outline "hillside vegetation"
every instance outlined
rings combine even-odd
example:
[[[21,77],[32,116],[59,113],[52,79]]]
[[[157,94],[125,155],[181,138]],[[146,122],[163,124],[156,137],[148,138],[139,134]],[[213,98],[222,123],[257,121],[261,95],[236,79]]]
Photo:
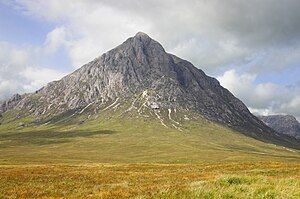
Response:
[[[112,110],[108,109],[97,116],[91,116],[87,114],[75,115],[71,117],[72,113],[54,118],[47,122],[43,121],[37,122],[36,118],[30,117],[15,119],[10,111],[1,118],[0,133],[0,198],[148,198],[285,198],[300,198],[300,155],[299,151],[259,141],[207,120],[190,114],[176,116],[183,118],[191,118],[180,122],[177,126],[171,126],[175,120],[179,121],[173,113],[169,119],[173,122],[165,119],[163,124],[158,118],[151,117],[147,118],[138,114],[121,115],[122,110]],[[160,112],[164,118],[168,118],[168,112]]]
[[[10,122],[7,114],[0,127],[0,164],[9,164],[76,163],[191,163],[261,161],[299,161],[300,153],[296,150],[262,142],[248,137],[240,133],[211,122],[199,117],[195,119],[187,120],[183,122],[175,128],[169,123],[165,122],[166,126],[162,125],[160,121],[156,119],[142,117],[134,114],[127,117],[119,117],[119,112],[112,112],[109,110],[103,112],[99,117],[88,119],[88,115],[80,115],[66,120],[64,115],[63,119],[55,118],[51,124],[43,125],[33,123],[34,118],[24,118]],[[24,126],[20,128],[20,122]]]

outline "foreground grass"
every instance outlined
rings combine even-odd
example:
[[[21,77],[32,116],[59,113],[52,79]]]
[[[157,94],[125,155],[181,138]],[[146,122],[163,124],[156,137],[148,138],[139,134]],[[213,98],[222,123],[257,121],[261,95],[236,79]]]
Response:
[[[180,129],[172,128],[169,120],[168,127],[164,127],[159,121],[134,115],[123,117],[112,117],[110,113],[102,113],[99,117],[89,120],[83,116],[79,116],[68,121],[40,125],[31,122],[32,118],[18,120],[5,116],[0,121],[0,199],[5,198],[283,198],[300,198],[300,151],[262,142],[245,136],[240,133],[200,118],[183,122],[178,115],[172,115],[173,120],[180,121]],[[28,125],[23,127],[19,125],[20,122]],[[114,115],[121,115],[117,110]]]
[[[285,198],[300,198],[300,164],[293,164],[264,162],[263,164],[259,163],[219,164],[203,164],[199,165],[189,164],[105,164],[79,165],[25,166],[4,166],[0,167],[0,198]]]

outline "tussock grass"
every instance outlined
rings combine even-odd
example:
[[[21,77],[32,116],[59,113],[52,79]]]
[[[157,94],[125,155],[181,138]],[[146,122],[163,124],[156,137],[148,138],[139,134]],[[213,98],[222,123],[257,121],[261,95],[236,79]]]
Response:
[[[0,167],[0,197],[5,198],[113,198],[219,198],[300,198],[300,164],[274,163],[270,162],[262,164],[261,163],[217,164],[203,164],[199,165],[191,164],[104,164],[79,165],[17,166],[4,166]],[[257,172],[257,169],[264,171],[266,175]]]
[[[182,131],[172,128],[166,128],[157,120],[144,118],[133,114],[129,117],[115,117],[110,113],[105,113],[96,118],[87,120],[87,116],[82,115],[60,123],[62,118],[55,118],[55,123],[44,125],[36,125],[33,118],[23,118],[15,121],[13,113],[7,113],[0,121],[0,198],[146,198],[283,198],[300,198],[299,192],[300,174],[300,153],[296,150],[292,150],[255,140],[232,130],[200,118],[182,122],[180,127]],[[25,124],[25,127],[19,127],[20,122]],[[115,115],[122,114],[116,110]],[[175,114],[172,118],[181,117]]]
[[[299,178],[292,177],[280,178],[269,178],[265,176],[243,176],[236,175],[232,176],[219,177],[215,180],[205,182],[199,186],[194,186],[188,194],[192,197],[197,198],[271,198],[283,198],[281,199],[290,198],[295,198],[295,199],[300,197],[300,190]]]

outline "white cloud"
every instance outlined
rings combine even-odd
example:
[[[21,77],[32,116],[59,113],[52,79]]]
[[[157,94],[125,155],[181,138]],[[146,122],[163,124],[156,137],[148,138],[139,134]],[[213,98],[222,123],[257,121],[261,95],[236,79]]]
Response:
[[[249,96],[248,95],[249,91],[252,90],[253,92],[253,81],[255,80],[256,76],[255,74],[245,74],[239,75],[234,69],[227,71],[221,76],[217,77],[221,84],[223,86],[230,90],[233,94],[242,96],[243,97]]]
[[[267,108],[258,109],[249,107],[250,112],[256,115],[260,115],[265,116],[272,115],[277,114],[275,113],[271,110]]]
[[[51,69],[35,66],[34,62],[31,61],[37,56],[42,56],[43,51],[38,48],[35,49],[30,47],[17,47],[7,43],[0,42],[0,100],[8,98],[12,95],[16,93],[32,92],[40,88],[48,82],[62,77],[65,73]]]
[[[158,0],[126,0],[122,1],[112,0],[79,0],[75,1],[69,0],[62,1],[58,0],[16,0],[14,6],[28,15],[64,25],[65,31],[69,33],[67,40],[71,43],[69,49],[69,55],[75,67],[82,65],[122,42],[128,37],[139,31],[146,32],[163,43],[167,50],[193,62],[197,66],[212,74],[216,72],[219,67],[228,66],[234,64],[240,66],[255,60],[250,69],[255,73],[285,69],[294,63],[299,63],[300,27],[299,14],[300,4],[298,0],[286,0],[275,3],[271,0],[262,1],[256,0],[250,2],[230,0],[226,1],[213,0],[209,1],[203,0],[189,0],[185,1],[173,0],[162,1]],[[256,57],[264,57],[257,61]]]
[[[64,25],[53,30],[47,37],[46,45],[48,49],[54,51],[62,45],[65,47],[74,67],[77,68],[99,56],[103,53],[121,43],[130,36],[142,30],[147,32],[148,28],[148,22],[138,16],[119,11],[103,2],[90,0],[86,1],[73,1],[69,0],[63,1],[56,0],[48,1],[42,1],[20,0],[18,3],[22,10],[25,10],[25,14],[43,19]]]
[[[1,80],[0,83],[0,100],[7,99],[5,98],[10,97],[12,93],[10,92],[15,91],[16,91],[20,90],[20,86],[17,84],[12,80]]]
[[[73,67],[78,68],[87,63],[100,55],[99,50],[101,48],[100,45],[101,45],[100,43],[98,47],[96,47],[94,41],[88,38],[84,38],[76,41],[73,41],[68,50],[69,55],[72,61]]]
[[[63,47],[67,47],[68,46],[67,35],[65,28],[63,26],[61,27],[57,27],[47,34],[45,42],[45,46],[44,46],[46,54],[47,53],[48,53],[52,54],[59,50],[59,48]]]
[[[24,85],[23,86],[24,90],[30,92],[38,89],[42,87],[41,86],[45,85],[50,82],[55,80],[59,80],[61,78],[65,75],[67,75],[65,73],[51,69],[45,68],[38,67],[40,68],[27,67],[23,72],[23,76],[28,80],[28,84]]]
[[[296,116],[299,121],[300,121],[300,90],[299,88],[297,95],[293,98],[282,104],[280,106],[279,110],[284,113],[288,113]]]
[[[247,73],[239,74],[234,70],[229,70],[222,75],[217,78],[220,82],[221,85],[231,91],[234,95],[242,100],[249,108],[253,113],[258,114],[266,115],[273,114],[290,114],[294,115],[300,119],[300,87],[298,86],[291,88],[281,86],[276,84],[270,83],[263,83],[257,84],[255,83],[256,75]]]

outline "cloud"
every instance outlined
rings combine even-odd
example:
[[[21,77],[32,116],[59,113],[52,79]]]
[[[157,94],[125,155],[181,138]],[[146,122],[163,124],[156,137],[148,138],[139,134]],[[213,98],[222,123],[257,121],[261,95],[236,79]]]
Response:
[[[300,86],[296,85],[292,87],[286,87],[272,83],[264,83],[256,84],[255,82],[257,75],[255,74],[249,74],[247,73],[239,74],[234,70],[229,70],[222,75],[216,78],[220,81],[221,85],[229,90],[236,96],[242,100],[249,108],[253,113],[258,114],[264,115],[277,114],[291,114],[295,116],[300,120]]]
[[[300,107],[299,109],[300,105],[300,93],[299,95],[300,88],[298,91],[298,95],[297,95],[293,98],[287,102],[284,103],[280,105],[279,110],[283,113],[288,113],[297,117],[298,121],[300,121]]]
[[[273,100],[274,95],[278,90],[277,85],[271,83],[267,83],[255,84],[255,80],[257,76],[256,74],[248,74],[250,73],[239,74],[233,69],[228,71],[227,71],[221,76],[217,77],[221,84],[223,86],[229,90],[235,95],[241,99],[250,107],[257,108],[265,108],[269,106],[271,101]]]
[[[31,91],[39,89],[41,86],[45,85],[51,81],[60,79],[61,78],[67,74],[56,70],[46,68],[36,67],[37,68],[31,67],[27,67],[23,72],[23,77],[27,79],[28,83],[25,85],[23,85],[24,90],[27,91]]]
[[[61,78],[65,73],[63,72],[39,66],[35,66],[34,61],[34,57],[38,56],[43,54],[35,54],[39,52],[38,50],[31,47],[25,47],[20,48],[4,42],[0,42],[0,100],[3,100],[11,96],[16,93],[31,92],[40,88],[45,84],[50,81]]]
[[[172,0],[161,1],[157,0],[127,0],[123,1],[113,0],[80,0],[76,1],[68,0],[63,1],[55,0],[16,0],[14,6],[27,15],[64,25],[65,31],[69,32],[72,38],[68,38],[72,44],[69,50],[70,57],[76,67],[98,56],[139,31],[145,31],[163,43],[167,50],[193,62],[197,66],[212,74],[216,73],[220,67],[232,65],[241,66],[252,61],[251,70],[257,73],[274,70],[280,71],[294,63],[299,63],[300,35],[300,3],[296,0],[280,0],[275,2],[271,0],[262,1],[258,0],[251,1],[191,0],[186,1]],[[85,49],[83,53],[79,53],[80,49]],[[288,57],[287,60],[281,57]],[[258,60],[254,58],[262,57]]]
[[[17,1],[19,6],[18,9],[22,10],[24,14],[59,24],[63,24],[63,29],[59,28],[48,34],[50,43],[53,46],[47,45],[51,48],[61,44],[65,46],[68,54],[75,68],[77,68],[99,56],[103,53],[118,45],[130,36],[132,36],[142,29],[146,32],[147,22],[140,17],[126,13],[120,12],[114,8],[100,1],[71,1],[67,0],[62,2],[57,0],[47,1],[36,1],[26,0],[24,1]]]
[[[67,35],[65,28],[63,26],[61,27],[57,27],[47,34],[44,46],[46,54],[47,53],[53,54],[59,50],[59,48],[66,47],[68,46]]]
[[[145,32],[162,43],[166,50],[192,62],[196,66],[202,69],[209,74],[217,75],[222,84],[244,101],[250,109],[266,113],[292,113],[299,116],[298,100],[299,94],[299,84],[292,88],[266,81],[265,83],[256,83],[257,77],[263,74],[275,73],[279,76],[282,72],[299,67],[300,59],[300,2],[296,0],[255,0],[249,1],[225,0],[188,0],[184,1],[176,0],[121,0],[63,0],[16,0],[5,2],[25,15],[32,18],[55,24],[56,28],[49,32],[43,45],[32,50],[36,52],[34,56],[28,56],[28,50],[20,51],[16,48],[13,56],[13,49],[9,50],[11,54],[7,55],[0,50],[0,57],[15,56],[14,64],[2,66],[6,70],[5,74],[12,73],[23,66],[17,63],[27,63],[38,57],[47,57],[41,53],[53,54],[63,48],[75,68],[77,68],[119,44],[139,31]],[[7,86],[8,77],[0,81]],[[220,71],[227,71],[221,75]],[[27,80],[30,78],[21,76]],[[0,64],[5,62],[0,60]]]

